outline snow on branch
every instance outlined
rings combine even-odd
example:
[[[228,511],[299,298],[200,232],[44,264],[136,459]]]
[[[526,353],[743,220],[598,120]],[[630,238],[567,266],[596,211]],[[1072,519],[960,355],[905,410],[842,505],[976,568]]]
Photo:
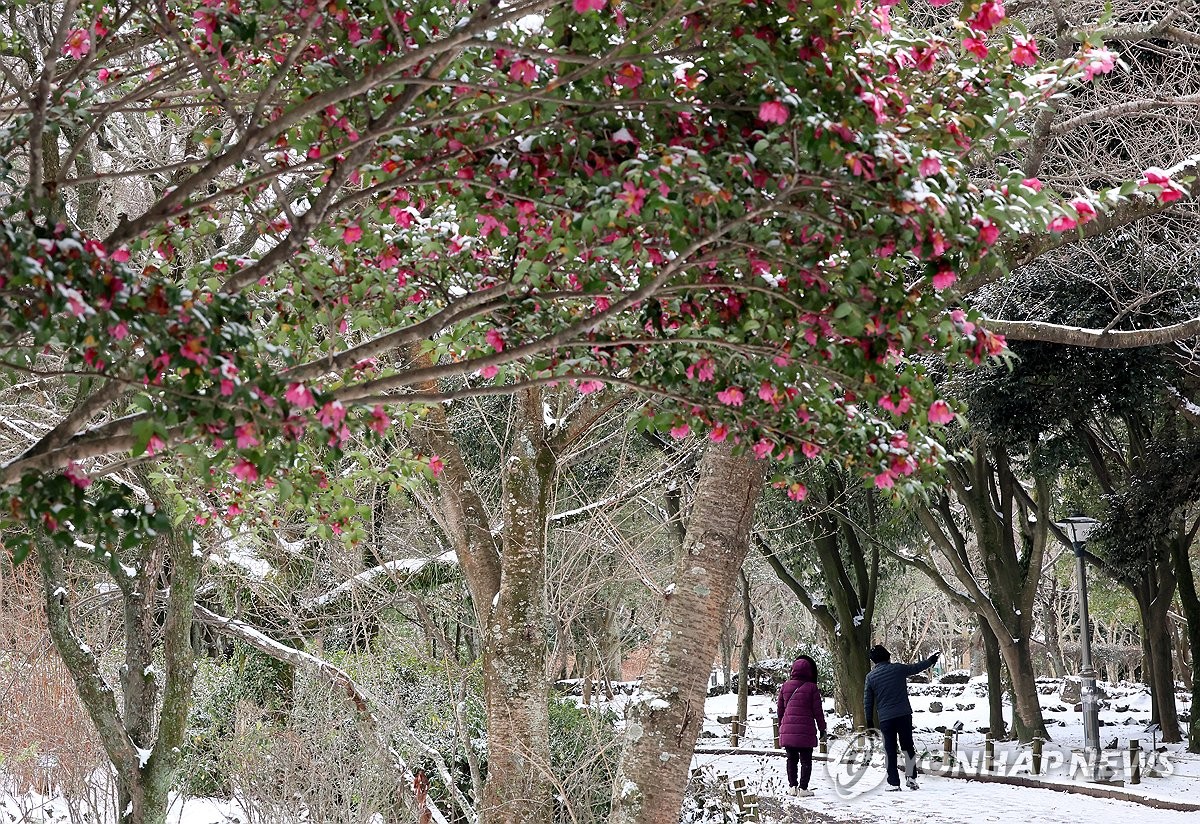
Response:
[[[301,607],[308,612],[321,609],[381,576],[387,575],[395,580],[397,576],[411,577],[423,571],[431,565],[439,565],[456,566],[458,562],[455,551],[448,551],[434,558],[419,558],[395,559],[363,571],[355,575],[321,595],[301,602]]]

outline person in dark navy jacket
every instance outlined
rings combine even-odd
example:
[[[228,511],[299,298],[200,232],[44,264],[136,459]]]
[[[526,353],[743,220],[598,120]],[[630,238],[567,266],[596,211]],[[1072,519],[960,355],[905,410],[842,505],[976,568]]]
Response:
[[[809,656],[800,656],[792,665],[790,677],[780,688],[777,703],[780,743],[787,753],[787,775],[790,795],[809,796],[813,794],[808,788],[811,776],[813,750],[818,743],[817,730],[822,738],[826,736],[826,722],[822,705],[822,697],[817,684],[817,669],[814,661]],[[800,764],[800,773],[797,777],[798,760]]]
[[[878,717],[877,727],[882,735],[886,757],[888,790],[900,791],[900,783],[897,761],[899,748],[905,752],[907,787],[912,790],[918,789],[916,778],[916,760],[913,739],[912,710],[908,695],[907,678],[933,666],[941,653],[936,652],[927,659],[912,664],[892,663],[890,652],[882,645],[875,645],[868,654],[874,666],[865,681],[864,700],[867,723],[871,724],[876,713]]]

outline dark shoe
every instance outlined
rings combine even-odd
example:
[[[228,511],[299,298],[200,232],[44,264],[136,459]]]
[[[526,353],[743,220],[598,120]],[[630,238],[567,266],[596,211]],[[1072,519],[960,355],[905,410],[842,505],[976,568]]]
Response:
[[[914,778],[908,778],[906,784],[906,785],[909,790],[915,790],[919,789],[919,786]]]

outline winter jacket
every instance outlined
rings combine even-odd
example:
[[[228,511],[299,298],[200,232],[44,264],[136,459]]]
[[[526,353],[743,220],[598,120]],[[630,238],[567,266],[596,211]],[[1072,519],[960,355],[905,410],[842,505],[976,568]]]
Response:
[[[826,732],[826,723],[822,706],[822,697],[815,680],[814,668],[806,659],[798,659],[792,666],[790,679],[783,684],[779,692],[777,704],[777,716],[779,720],[779,736],[782,747],[814,748],[817,744],[816,728],[824,736]]]
[[[872,724],[872,712],[877,710],[879,722],[890,719],[913,714],[908,695],[907,678],[932,666],[939,659],[936,654],[925,660],[912,664],[895,663],[889,662],[876,664],[866,678],[864,694],[864,702],[868,726]]]

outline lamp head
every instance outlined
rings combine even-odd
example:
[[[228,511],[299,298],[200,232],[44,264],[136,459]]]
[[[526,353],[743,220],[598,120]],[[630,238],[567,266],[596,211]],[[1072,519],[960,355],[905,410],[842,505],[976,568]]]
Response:
[[[1085,543],[1096,528],[1100,522],[1094,519],[1079,514],[1075,514],[1055,524],[1064,531],[1073,545],[1081,545]]]

